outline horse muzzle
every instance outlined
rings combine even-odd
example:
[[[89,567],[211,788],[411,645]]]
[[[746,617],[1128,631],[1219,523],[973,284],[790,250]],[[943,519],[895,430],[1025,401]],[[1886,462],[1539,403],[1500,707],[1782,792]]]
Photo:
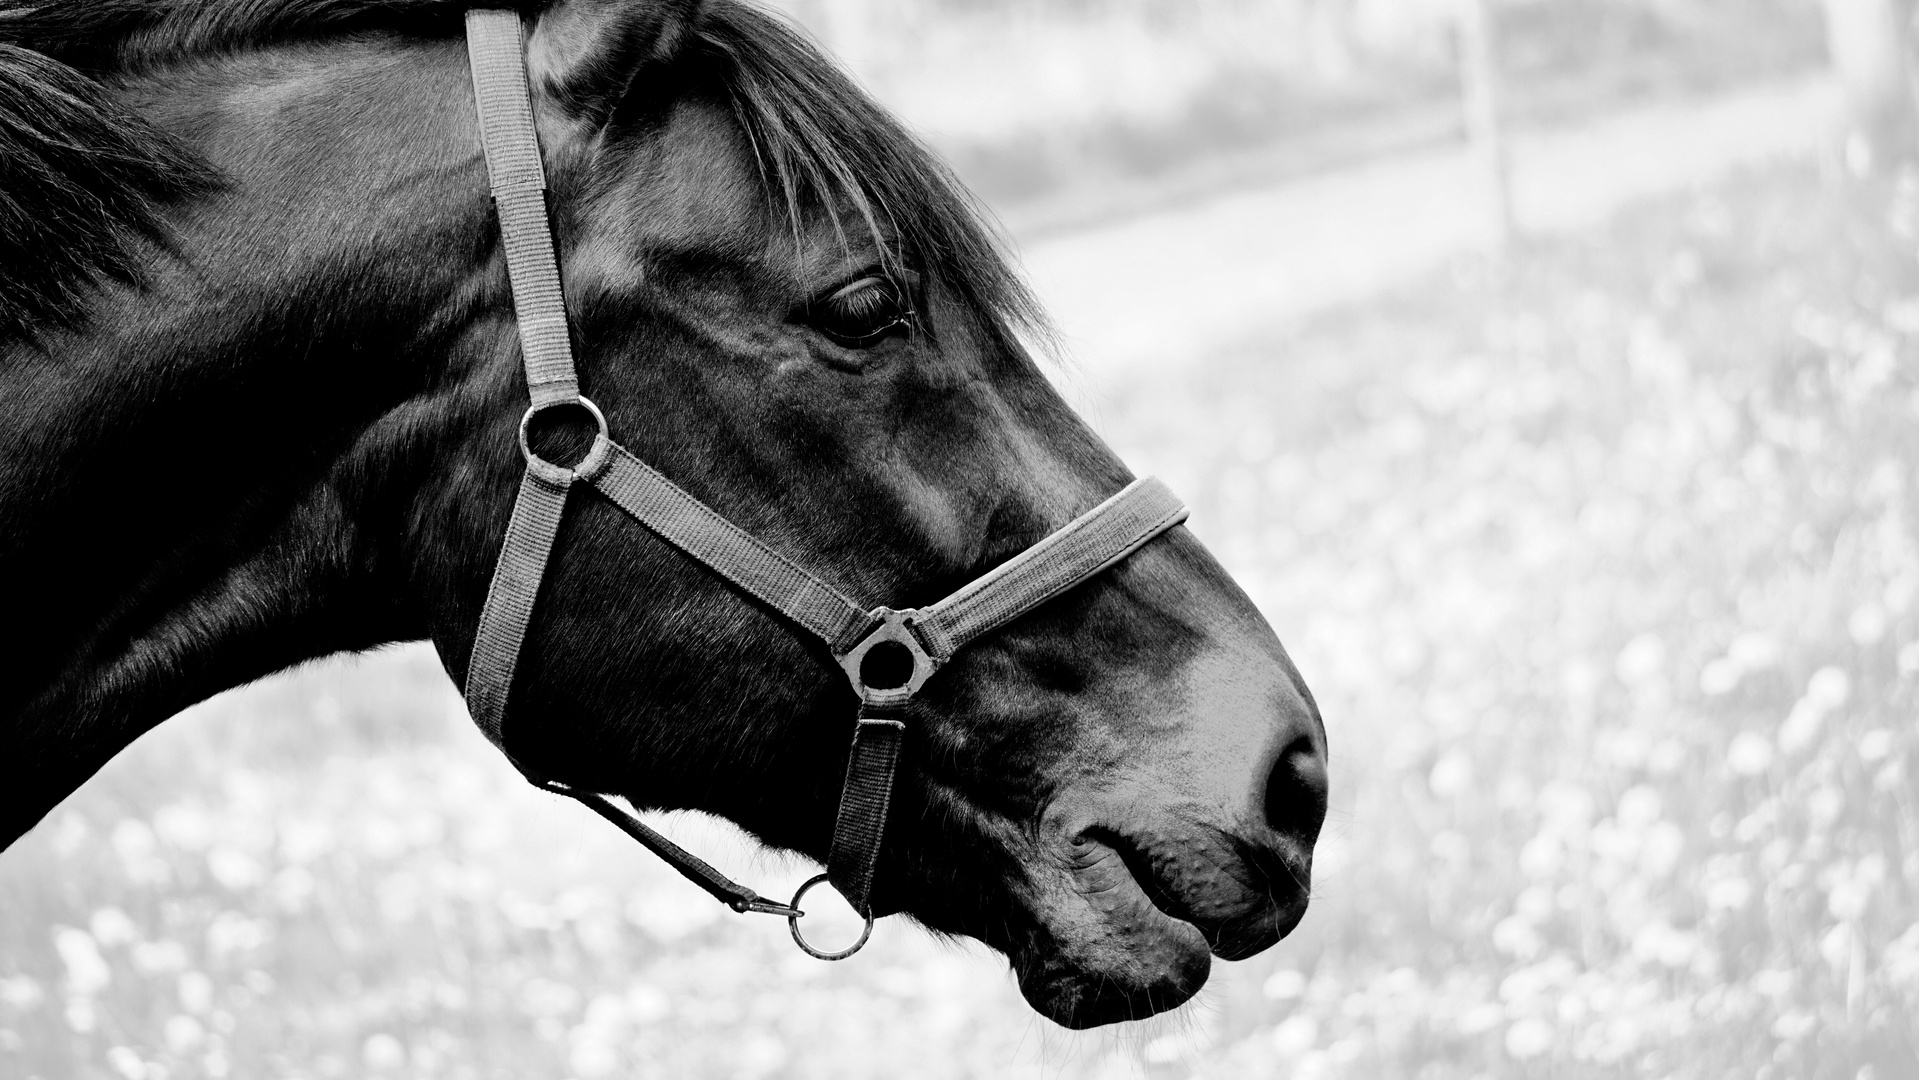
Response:
[[[1029,949],[1014,951],[1023,991],[1035,1008],[1065,1026],[1076,1028],[1149,1016],[1184,1002],[1204,984],[1212,958],[1243,960],[1274,945],[1300,924],[1309,901],[1313,846],[1325,817],[1327,793],[1324,741],[1316,716],[1302,697],[1269,688],[1256,707],[1209,723],[1177,724],[1169,740],[1140,749],[1116,776],[1063,786],[1039,816],[1037,861],[1027,907],[1038,925]]]
[[[1031,914],[1039,925],[1028,950],[1017,950],[1013,958],[1024,995],[1036,1009],[1066,1027],[1079,1028],[1146,1017],[1178,1006],[1199,990],[1209,974],[1211,957],[1235,961],[1257,954],[1287,936],[1303,918],[1309,901],[1310,855],[1302,859],[1277,845],[1252,842],[1204,827],[1182,825],[1163,830],[1123,833],[1095,825],[1057,843],[1049,853],[1055,871],[1033,899]]]

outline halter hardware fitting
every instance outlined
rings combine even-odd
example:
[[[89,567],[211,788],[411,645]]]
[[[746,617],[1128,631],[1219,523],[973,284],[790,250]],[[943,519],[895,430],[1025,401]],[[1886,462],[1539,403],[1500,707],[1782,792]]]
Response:
[[[998,567],[935,603],[911,610],[863,606],[717,513],[612,440],[602,411],[580,394],[545,197],[545,181],[526,78],[522,22],[515,9],[478,8],[467,11],[468,46],[490,186],[500,224],[531,405],[519,423],[519,446],[527,462],[467,662],[464,695],[477,726],[538,788],[579,801],[662,858],[683,876],[738,912],[783,915],[799,948],[822,960],[844,959],[865,946],[874,924],[871,890],[907,727],[905,707],[957,650],[1122,560],[1187,517],[1185,506],[1158,480],[1140,479]],[[785,905],[736,883],[603,795],[537,774],[507,751],[503,725],[518,659],[572,487],[586,483],[655,534],[828,646],[860,701],[825,874],[809,879]],[[861,937],[845,950],[825,951],[808,944],[799,928],[801,899],[822,882],[833,886],[866,921]],[[531,423],[543,411],[572,404],[587,410],[598,430],[582,460],[569,468],[542,458],[531,448]],[[904,648],[912,666],[889,686],[867,667],[893,648]]]
[[[609,436],[608,424],[601,410],[587,397],[577,396],[531,405],[522,416],[518,429],[519,445],[529,471],[551,484],[565,486],[576,480],[590,481],[606,468],[614,445]],[[530,443],[530,424],[539,413],[566,406],[582,407],[596,423],[597,429],[592,443],[585,455],[573,467],[562,466],[544,459],[533,450]]]
[[[830,882],[830,874],[820,874],[811,878],[801,885],[791,901],[795,913],[787,915],[792,938],[798,947],[809,955],[821,960],[834,961],[848,958],[861,950],[870,938],[876,920],[870,912],[864,914],[864,926],[858,939],[842,950],[832,951],[819,949],[806,940],[799,926],[799,919],[804,916],[804,911],[798,909],[798,905],[807,893],[817,885]]]
[[[903,705],[915,695],[942,665],[942,661],[929,654],[912,627],[912,622],[919,613],[916,609],[898,610],[882,607],[870,613],[880,623],[865,638],[838,659],[854,690],[864,705],[879,707]],[[876,687],[868,683],[865,663],[877,647],[890,642],[904,648],[911,658],[911,670],[903,682],[891,687]]]

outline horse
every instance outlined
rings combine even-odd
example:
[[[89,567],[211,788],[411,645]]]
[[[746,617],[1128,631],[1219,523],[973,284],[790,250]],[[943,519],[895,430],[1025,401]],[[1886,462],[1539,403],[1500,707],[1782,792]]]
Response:
[[[512,289],[482,148],[458,2],[434,0],[3,0],[0,10],[0,367],[0,577],[10,598],[0,649],[0,844],[10,844],[138,735],[202,698],[316,657],[429,638],[453,681],[464,682],[524,463],[515,437],[528,400]],[[1047,324],[981,211],[945,167],[794,28],[738,0],[524,0],[516,4],[578,379],[632,453],[775,552],[850,595],[924,605],[1012,559],[1129,483],[1129,471],[1056,395],[1034,353]],[[1218,959],[1256,955],[1302,919],[1327,798],[1325,725],[1301,675],[1256,607],[1187,529],[1179,527],[954,655],[908,705],[870,906],[1002,951],[1036,1012],[1074,1029],[1147,1016],[1189,1000]],[[826,859],[854,713],[834,653],[768,604],[588,494],[569,501],[521,648],[503,745],[526,771],[647,808],[699,810],[731,819],[767,846]],[[579,423],[536,424],[529,452],[559,461],[588,452]]]

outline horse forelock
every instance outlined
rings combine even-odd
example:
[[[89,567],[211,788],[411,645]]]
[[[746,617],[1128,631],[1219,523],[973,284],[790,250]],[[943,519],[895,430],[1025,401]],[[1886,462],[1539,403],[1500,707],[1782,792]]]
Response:
[[[51,100],[83,102],[89,108],[58,118],[48,136],[77,143],[92,134],[103,148],[39,185],[10,183],[0,197],[0,215],[61,224],[71,232],[51,265],[24,259],[32,247],[1,241],[0,255],[20,297],[0,296],[0,335],[42,320],[72,321],[90,279],[130,276],[132,237],[161,238],[159,211],[167,201],[205,191],[212,174],[188,149],[114,106],[94,77],[136,73],[173,63],[287,43],[374,32],[436,38],[456,36],[469,3],[449,0],[0,0],[0,43],[14,46],[0,62],[0,147],[11,161],[40,161],[7,125],[7,103],[59,88]],[[739,0],[705,0],[688,33],[677,36],[671,64],[703,66],[718,79],[749,141],[767,194],[791,225],[797,253],[808,216],[825,214],[844,238],[848,229],[865,230],[889,262],[912,264],[937,276],[1009,336],[1018,330],[1044,345],[1051,342],[1050,326],[1006,256],[1001,237],[983,209],[944,165],[797,30],[778,17]],[[553,0],[510,0],[511,5],[533,13],[554,6]],[[15,66],[40,68],[37,83],[15,73]],[[630,88],[642,94],[658,85],[647,81]]]
[[[979,311],[991,313],[1001,325],[1024,330],[1045,344],[1051,330],[1036,301],[1005,256],[1002,240],[987,213],[950,170],[807,39],[783,21],[747,4],[709,1],[698,24],[694,46],[720,64],[737,118],[746,132],[768,190],[783,203],[797,240],[808,212],[826,212],[842,235],[849,225],[865,229],[885,256],[933,272]],[[842,208],[850,209],[853,222],[842,219]]]

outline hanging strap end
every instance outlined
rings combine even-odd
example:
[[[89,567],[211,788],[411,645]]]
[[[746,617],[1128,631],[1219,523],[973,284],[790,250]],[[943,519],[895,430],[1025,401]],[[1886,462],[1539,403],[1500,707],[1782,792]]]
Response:
[[[728,901],[728,906],[742,914],[755,913],[775,915],[791,919],[803,917],[805,913],[795,906],[778,902],[761,896]]]

